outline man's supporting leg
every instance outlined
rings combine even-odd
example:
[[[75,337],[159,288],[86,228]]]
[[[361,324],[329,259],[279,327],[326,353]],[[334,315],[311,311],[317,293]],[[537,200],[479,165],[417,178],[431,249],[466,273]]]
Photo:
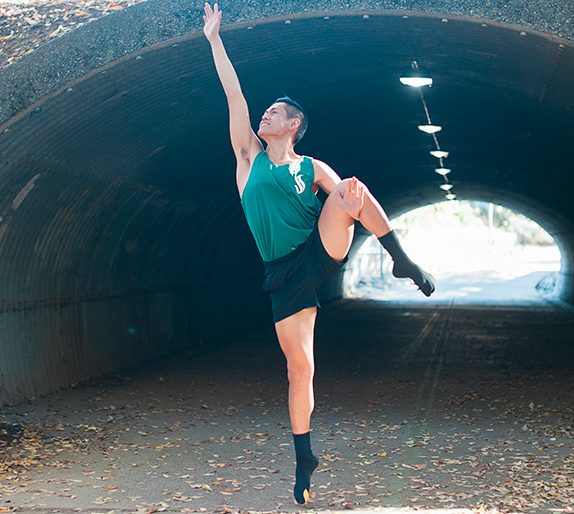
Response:
[[[365,185],[357,181],[354,185],[352,179],[345,179],[338,184],[336,188],[328,197],[323,208],[319,222],[319,228],[322,241],[329,254],[337,260],[343,259],[348,251],[352,240],[352,232],[350,228],[355,220],[346,210],[346,205],[343,200],[345,195],[354,196],[357,187],[362,188],[363,204],[357,218],[366,229],[377,237],[379,241],[392,257],[394,262],[393,275],[398,278],[411,278],[426,296],[430,296],[435,288],[433,278],[410,260],[402,248],[390,224],[388,217],[382,207]]]
[[[310,476],[318,465],[318,460],[311,451],[310,438],[310,419],[314,406],[313,380],[314,370],[313,342],[315,321],[317,309],[313,307],[301,311],[285,319],[278,322],[275,326],[280,345],[287,360],[289,387],[289,409],[294,439],[296,458],[296,480],[294,488],[294,496],[296,501],[301,504],[306,503],[310,490]]]

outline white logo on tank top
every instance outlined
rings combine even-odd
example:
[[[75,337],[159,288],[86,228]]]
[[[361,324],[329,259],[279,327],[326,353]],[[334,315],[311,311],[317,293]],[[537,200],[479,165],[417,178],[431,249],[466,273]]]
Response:
[[[289,173],[293,176],[295,183],[295,188],[298,195],[302,194],[305,190],[306,186],[302,178],[299,174],[301,170],[301,162],[297,162],[289,164]]]

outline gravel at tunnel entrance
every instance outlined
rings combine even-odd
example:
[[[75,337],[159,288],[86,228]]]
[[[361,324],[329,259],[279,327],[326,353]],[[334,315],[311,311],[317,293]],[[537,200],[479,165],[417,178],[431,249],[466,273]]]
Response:
[[[82,0],[73,2],[65,0],[27,0],[23,1],[13,0],[0,0],[0,68],[8,65],[31,53],[34,49],[72,30],[101,17],[141,2],[143,0],[101,0],[97,2],[89,0]]]
[[[504,512],[572,512],[574,495],[573,408],[574,321],[571,314],[550,306],[533,309],[472,307],[382,307],[380,303],[343,301],[323,310],[319,317],[316,347],[316,408],[313,420],[313,446],[322,461],[313,479],[316,496],[312,507],[318,511],[391,507],[494,509]],[[21,405],[2,408],[0,432],[0,511],[181,512],[298,511],[290,496],[294,464],[286,401],[287,384],[284,361],[271,328],[197,355],[177,356]]]

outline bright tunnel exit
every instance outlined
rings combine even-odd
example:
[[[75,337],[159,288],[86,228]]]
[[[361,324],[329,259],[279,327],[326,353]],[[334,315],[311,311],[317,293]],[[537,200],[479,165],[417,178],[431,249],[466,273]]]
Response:
[[[408,301],[432,303],[475,303],[480,304],[537,303],[553,297],[557,293],[556,283],[561,264],[560,250],[551,235],[536,222],[517,212],[503,206],[479,201],[446,201],[415,209],[393,219],[392,224],[409,256],[436,278],[437,289],[430,299],[424,297],[409,280],[396,280],[392,275],[392,260],[373,236],[367,238],[357,251],[345,274],[345,296],[357,298],[369,298],[386,301]]]

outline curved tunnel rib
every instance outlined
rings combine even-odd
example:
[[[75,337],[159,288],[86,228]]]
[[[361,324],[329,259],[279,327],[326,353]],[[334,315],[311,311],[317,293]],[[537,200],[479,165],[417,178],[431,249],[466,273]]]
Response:
[[[234,160],[228,143],[226,105],[203,35],[196,33],[158,44],[99,67],[28,106],[13,100],[7,109],[30,107],[4,122],[0,138],[0,270],[1,282],[0,401],[13,401],[190,346],[228,332],[244,330],[269,321],[268,302],[260,291],[261,263],[243,219],[233,180]],[[311,126],[300,150],[328,161],[343,175],[358,174],[392,214],[441,199],[426,140],[415,129],[421,115],[417,99],[401,88],[397,78],[413,57],[434,75],[435,85],[427,97],[445,130],[440,140],[452,151],[453,180],[461,197],[481,195],[519,199],[559,242],[564,253],[564,298],[574,300],[574,238],[569,150],[573,141],[574,44],[541,34],[522,35],[515,27],[453,17],[446,24],[441,17],[380,11],[347,11],[291,16],[289,25],[281,18],[229,27],[224,37],[255,116],[284,91],[301,101],[310,110]],[[3,76],[19,77],[39,65],[52,50],[20,62]],[[341,294],[340,276],[324,289],[331,299]],[[159,3],[138,6],[129,16],[149,14]],[[70,45],[89,32],[68,35]],[[112,19],[100,27],[116,26]]]

